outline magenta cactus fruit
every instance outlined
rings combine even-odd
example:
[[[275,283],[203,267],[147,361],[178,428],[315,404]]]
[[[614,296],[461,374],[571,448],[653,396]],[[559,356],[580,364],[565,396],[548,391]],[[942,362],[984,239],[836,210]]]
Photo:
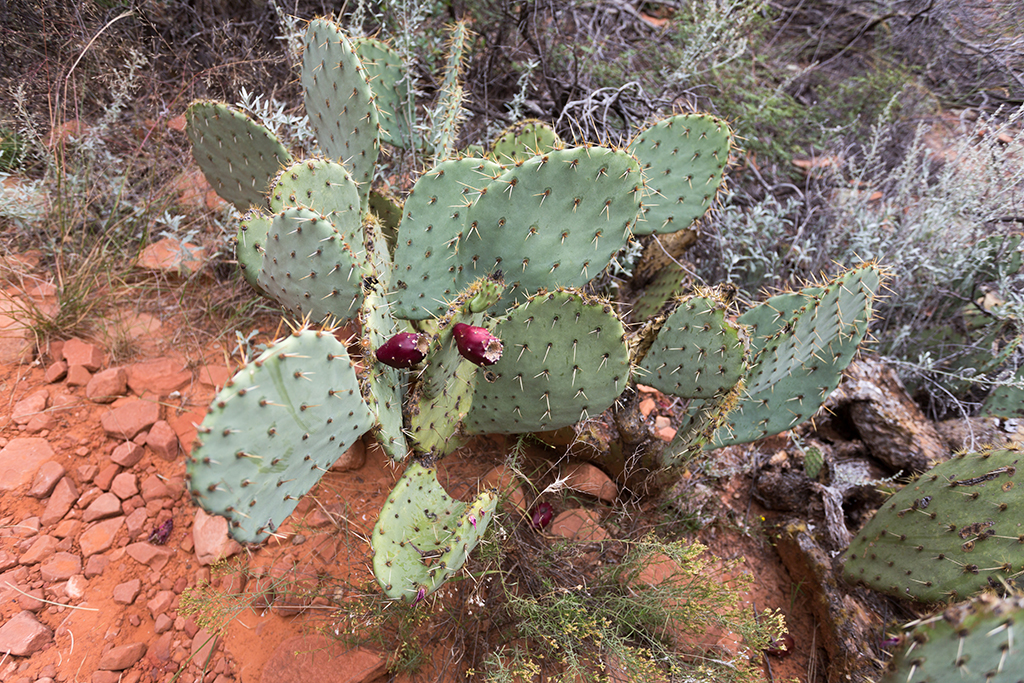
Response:
[[[460,354],[466,359],[479,366],[485,366],[495,364],[501,357],[503,346],[501,340],[494,336],[486,329],[457,322],[453,329],[453,334]]]
[[[532,509],[531,516],[531,526],[537,529],[544,529],[552,522],[554,511],[552,505],[546,502],[541,502]]]
[[[429,346],[429,340],[426,335],[407,332],[403,332],[394,335],[376,350],[375,354],[378,361],[392,367],[403,369],[410,368],[424,359]]]

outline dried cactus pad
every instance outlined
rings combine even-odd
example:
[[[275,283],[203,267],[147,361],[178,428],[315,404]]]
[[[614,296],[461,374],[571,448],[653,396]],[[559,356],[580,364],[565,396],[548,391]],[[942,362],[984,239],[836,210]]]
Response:
[[[271,132],[251,119],[245,114],[225,104],[209,101],[195,101],[188,107],[186,131],[192,143],[193,155],[209,183],[220,196],[233,204],[241,212],[247,211],[251,206],[262,207],[266,205],[265,197],[271,180],[291,159],[289,152]]]
[[[627,149],[640,160],[652,195],[645,199],[643,215],[634,230],[635,234],[669,233],[688,228],[711,208],[722,185],[724,173],[732,143],[732,134],[726,122],[710,115],[694,114],[681,114],[663,120],[637,135]]]
[[[280,341],[242,368],[215,398],[199,430],[197,441],[187,463],[186,474],[194,502],[210,513],[228,517],[230,534],[239,542],[260,543],[283,522],[332,464],[373,424],[373,417],[361,398],[355,373],[346,349],[331,333],[308,330],[299,331]]]
[[[968,681],[991,683],[1019,683],[1024,669],[1024,653],[1019,626],[1024,618],[1024,599],[1018,596],[1002,598],[987,593],[970,603],[955,606],[919,624],[904,638],[905,646],[895,657],[882,683],[962,683]]]
[[[598,415],[610,406],[626,387],[630,374],[629,356],[623,327],[607,302],[590,298],[573,289],[539,294],[513,309],[492,331],[504,344],[503,356],[496,364],[479,370],[466,427],[476,433],[521,433],[558,429]]]
[[[374,551],[373,564],[374,575],[388,597],[416,603],[438,588],[462,567],[469,554],[479,542],[493,515],[497,500],[496,491],[485,491],[468,504],[451,498],[438,482],[435,470],[418,462],[411,462],[385,503],[372,533],[371,542]]]
[[[846,553],[844,576],[850,581],[863,583],[876,590],[895,596],[928,602],[962,599],[988,587],[1013,579],[1024,570],[1024,536],[1019,513],[1024,505],[1024,454],[1018,449],[1003,449],[961,454],[935,467],[891,497],[854,539]]]

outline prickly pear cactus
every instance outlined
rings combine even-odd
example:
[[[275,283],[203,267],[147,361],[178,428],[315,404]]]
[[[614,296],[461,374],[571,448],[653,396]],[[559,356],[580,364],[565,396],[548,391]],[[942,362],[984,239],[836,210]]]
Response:
[[[268,537],[293,511],[301,496],[306,494],[338,458],[373,424],[373,417],[360,395],[357,379],[346,349],[330,332],[305,329],[294,332],[242,368],[219,392],[201,426],[185,471],[194,502],[208,512],[228,517],[231,536],[243,543],[258,543]]]
[[[630,376],[630,364],[623,326],[608,303],[571,289],[537,294],[509,312],[507,317],[496,325],[492,332],[504,342],[504,354],[497,363],[479,371],[466,426],[473,433],[523,433],[558,429],[598,415],[612,404],[625,388]]]
[[[1018,683],[1024,668],[1024,647],[1016,627],[1024,618],[1024,598],[1016,595],[1003,598],[984,593],[972,602],[952,607],[917,624],[904,638],[904,647],[895,656],[882,683],[933,683],[975,681],[990,683]]]
[[[305,208],[290,207],[274,215],[272,225],[265,244],[262,266],[256,282],[260,287],[299,318],[308,318],[317,322],[330,318],[340,321],[355,318],[363,301],[362,281],[365,261],[357,255],[345,241],[331,218]],[[358,225],[358,215],[347,217]]]
[[[552,127],[545,122],[535,119],[526,119],[510,126],[495,139],[488,153],[488,157],[502,164],[512,164],[523,161],[537,155],[546,153],[563,148],[564,144]]]
[[[459,241],[458,262],[465,276],[471,279],[501,270],[508,288],[501,307],[522,300],[542,288],[581,287],[602,271],[616,252],[626,244],[639,213],[645,190],[637,161],[625,152],[598,147],[581,147],[554,151],[533,157],[509,169],[482,189],[481,195],[466,212],[464,237]]]
[[[465,49],[471,35],[467,21],[458,21],[451,27],[448,44],[449,52],[444,74],[435,105],[429,112],[430,124],[430,147],[436,160],[443,160],[455,156],[459,128],[464,118],[464,91],[461,84],[464,65]]]
[[[424,367],[409,401],[409,430],[418,452],[434,459],[447,455],[463,444],[462,423],[470,408],[478,367],[461,356],[454,338],[454,327],[460,323],[477,326],[484,324],[484,312],[500,298],[503,288],[501,282],[488,278],[481,278],[464,291],[452,304],[449,312],[439,323],[438,333],[432,338]]]
[[[961,454],[935,467],[893,495],[860,532],[847,550],[844,575],[847,579],[895,596],[928,602],[962,599],[990,586],[996,586],[1024,572],[1024,539],[1018,513],[1024,502],[1024,463],[1019,449],[1003,449]]]
[[[186,114],[186,132],[192,143],[193,155],[209,183],[220,196],[233,204],[242,213],[252,206],[261,207],[266,205],[265,195],[271,181],[283,166],[291,162],[290,153],[269,130],[253,121],[245,114],[225,104],[209,101],[195,101],[189,107]]]
[[[729,414],[727,424],[716,434],[713,447],[749,442],[790,429],[812,417],[841,380],[841,373],[851,362],[867,330],[875,294],[881,283],[882,271],[872,263],[848,271],[822,287],[813,287],[774,299],[739,318],[740,323],[753,319],[751,341],[753,357],[747,374],[745,391],[737,407]]]
[[[380,127],[376,102],[364,68],[350,41],[335,23],[319,17],[310,22],[305,33],[301,75],[306,110],[321,150],[327,155],[345,165],[358,185],[363,208],[367,206],[373,171],[378,156]]]
[[[726,122],[710,115],[692,114],[680,114],[660,121],[637,135],[627,149],[640,160],[652,195],[645,200],[643,214],[634,230],[634,234],[669,233],[688,228],[712,207],[723,182],[724,172],[732,145],[732,134]]]
[[[388,597],[414,603],[419,602],[438,588],[462,567],[468,555],[480,541],[493,515],[497,500],[497,491],[485,491],[469,504],[452,499],[438,482],[435,469],[417,461],[410,463],[385,503],[372,533],[373,563],[374,575]]]
[[[397,322],[392,316],[384,295],[385,287],[379,282],[364,291],[364,301],[360,312],[361,346],[364,359],[369,366],[361,379],[362,393],[370,409],[377,418],[377,423],[374,428],[374,435],[384,451],[393,461],[401,462],[410,450],[404,430],[403,402],[406,372],[379,362],[371,362],[374,351],[401,330]]]
[[[381,128],[380,140],[400,148],[411,149],[417,146],[414,130],[415,119],[410,120],[410,112],[407,106],[410,101],[410,89],[411,81],[398,52],[384,42],[375,38],[363,37],[353,37],[351,42],[362,64],[376,100]]]
[[[995,388],[986,399],[979,415],[990,417],[1000,417],[1006,419],[1017,419],[1024,418],[1024,368],[1019,368],[1009,379],[1009,383]]]
[[[244,279],[261,294],[269,297],[258,283],[259,274],[263,263],[263,251],[268,235],[273,223],[273,217],[268,215],[257,209],[251,209],[241,219],[235,241],[235,248],[236,258]]]
[[[711,398],[731,390],[739,381],[744,370],[745,345],[740,336],[739,329],[725,320],[725,305],[709,296],[693,296],[682,300],[664,323],[653,344],[641,363],[642,381],[664,393],[685,398]]]
[[[360,200],[358,187],[345,167],[330,160],[320,158],[302,160],[286,166],[273,181],[267,201],[272,212],[277,212],[289,207],[299,207],[311,209],[321,214],[352,215],[348,225],[356,227],[354,234],[358,235]],[[361,235],[355,238],[345,234],[346,241],[352,244],[360,242]]]
[[[501,174],[502,168],[496,163],[481,159],[465,159],[443,161],[419,178],[404,205],[400,231],[395,251],[395,278],[392,297],[394,315],[399,318],[418,320],[445,315],[449,304],[461,289],[477,278],[463,275],[462,268],[457,258],[460,244],[464,238],[466,210],[477,198],[483,188]]]

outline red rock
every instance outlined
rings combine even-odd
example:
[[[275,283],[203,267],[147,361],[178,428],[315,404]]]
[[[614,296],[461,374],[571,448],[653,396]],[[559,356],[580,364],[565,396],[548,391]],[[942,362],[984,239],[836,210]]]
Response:
[[[147,245],[140,254],[137,263],[138,268],[154,270],[177,274],[187,274],[197,272],[202,268],[204,260],[204,249],[196,245],[169,237],[165,237],[157,242]]]
[[[56,552],[56,548],[60,540],[48,535],[41,535],[36,539],[25,553],[23,553],[19,559],[19,563],[23,565],[32,565],[40,563],[51,557]]]
[[[172,606],[176,597],[175,593],[170,590],[163,590],[156,593],[154,597],[147,602],[147,608],[150,612],[153,618],[168,611]]]
[[[43,412],[47,408],[49,401],[49,395],[46,389],[41,389],[16,402],[12,409],[11,417],[14,422],[19,425],[23,425],[28,423],[32,417]]]
[[[493,468],[481,479],[481,486],[488,488],[497,488],[500,496],[507,499],[513,505],[524,512],[527,508],[526,497],[520,484],[513,471],[503,465]]]
[[[173,415],[167,419],[178,436],[180,448],[187,454],[191,454],[191,449],[197,434],[197,426],[200,425],[205,417],[207,410],[205,407],[193,408],[179,415]]]
[[[142,482],[141,489],[141,495],[147,503],[153,500],[161,498],[170,498],[173,494],[171,490],[160,478],[155,475],[151,475]]]
[[[81,521],[74,519],[68,519],[60,521],[49,534],[61,539],[69,537],[76,537],[82,525]]]
[[[90,683],[120,683],[123,674],[119,671],[95,671],[90,678]]]
[[[145,655],[147,647],[144,643],[138,642],[116,647],[103,654],[100,659],[98,666],[99,670],[110,671],[122,671],[131,667]]]
[[[261,683],[308,683],[313,680],[319,683],[360,683],[373,680],[385,672],[386,658],[381,654],[365,647],[352,647],[319,635],[309,635],[290,638],[279,644],[265,665],[260,679]]]
[[[122,501],[127,500],[138,494],[139,490],[138,488],[136,475],[128,472],[123,472],[114,477],[110,490]]]
[[[228,519],[218,515],[210,515],[201,509],[197,508],[192,529],[193,545],[200,565],[211,565],[240,551],[242,546],[228,536]]]
[[[112,546],[114,538],[124,522],[124,516],[98,522],[85,530],[79,538],[79,543],[83,557],[87,558],[92,555],[106,551]]]
[[[361,439],[357,439],[348,450],[339,457],[331,467],[331,471],[340,472],[350,471],[359,469],[365,464],[366,458],[366,450],[365,445]]]
[[[550,529],[551,534],[582,543],[608,540],[610,537],[606,530],[600,525],[598,515],[595,511],[580,508],[563,511],[552,521]]]
[[[125,403],[102,416],[101,421],[103,428],[107,434],[116,438],[132,439],[141,432],[148,429],[160,419],[160,405],[154,401],[134,400]]]
[[[114,601],[120,605],[129,605],[134,602],[138,596],[138,592],[142,589],[142,583],[137,578],[115,586],[112,594]]]
[[[17,557],[13,554],[6,551],[0,550],[0,572],[4,572],[17,565]]]
[[[51,495],[56,485],[65,474],[65,468],[57,462],[52,460],[45,463],[37,470],[32,482],[31,486],[28,491],[29,496],[37,498],[45,498]]]
[[[63,358],[67,363],[69,367],[74,366],[81,366],[92,372],[98,371],[104,362],[104,352],[100,347],[83,341],[77,338],[73,338],[66,341],[62,350]]]
[[[175,620],[166,614],[160,614],[155,617],[154,632],[156,634],[160,634],[170,630]]]
[[[143,447],[130,441],[126,441],[115,448],[110,457],[113,462],[126,468],[132,467],[140,461],[144,453]]]
[[[34,353],[35,343],[34,336],[29,326],[25,324],[25,312],[22,306],[12,300],[0,301],[0,364],[18,364],[30,361]]]
[[[42,432],[54,429],[57,424],[56,418],[51,412],[47,411],[33,416],[26,425],[25,433],[32,434],[38,434]]]
[[[618,493],[616,484],[600,469],[589,463],[574,463],[569,466],[562,476],[565,480],[565,485],[572,489],[595,497],[606,502],[614,502]]]
[[[200,368],[198,375],[199,381],[203,384],[212,387],[217,390],[223,387],[227,380],[231,378],[233,374],[228,367],[220,365],[207,365]]]
[[[62,361],[56,361],[48,366],[44,375],[44,379],[49,383],[54,383],[58,382],[66,377],[68,370],[68,366],[66,362]]]
[[[110,561],[107,557],[100,555],[93,555],[86,560],[84,575],[87,578],[93,578],[102,575]]]
[[[66,379],[66,384],[71,387],[82,386],[87,386],[93,375],[85,367],[78,365],[73,365],[69,367]]]
[[[25,437],[12,439],[0,452],[0,491],[14,491],[28,486],[43,463],[53,459],[54,453],[46,439],[35,437]]]
[[[121,366],[104,370],[93,375],[86,386],[86,397],[96,403],[111,403],[117,398],[127,393],[127,373]]]
[[[32,613],[27,611],[22,611],[10,618],[0,629],[0,652],[7,652],[15,656],[28,656],[40,651],[52,640],[52,631],[40,623]]]
[[[82,600],[85,596],[88,586],[88,582],[82,574],[78,573],[67,578],[65,584],[65,591],[68,597],[74,600]]]
[[[16,602],[21,609],[31,612],[38,613],[47,604],[44,602],[45,598],[42,589],[34,589],[21,592],[17,594]]]
[[[42,564],[40,568],[42,579],[47,582],[52,583],[69,579],[74,576],[81,573],[82,567],[82,562],[80,556],[66,552],[57,552],[48,560]]]
[[[113,480],[120,471],[120,467],[114,463],[110,463],[102,468],[93,479],[93,483],[102,491],[109,491],[111,487]]]
[[[146,509],[143,506],[132,511],[126,518],[126,527],[129,537],[134,540],[140,536],[146,526],[146,522],[148,517]]]
[[[218,644],[218,638],[215,633],[211,633],[204,629],[200,629],[192,639],[191,652],[191,660],[193,664],[201,668],[206,668],[211,660],[214,651]]]
[[[167,662],[170,658],[171,653],[170,651],[173,639],[176,635],[173,631],[169,631],[162,634],[153,645],[150,656],[160,662]]]
[[[160,420],[155,423],[149,433],[147,438],[146,445],[155,453],[165,460],[174,460],[177,456],[179,451],[177,435],[171,426],[166,421]]]
[[[95,499],[83,512],[83,521],[87,523],[99,520],[110,518],[121,514],[121,501],[114,493],[106,492]]]
[[[189,385],[192,380],[192,375],[185,360],[180,358],[164,358],[135,364],[127,366],[128,384],[129,388],[137,395],[142,396],[148,393],[164,397]]]
[[[171,549],[146,542],[139,542],[128,545],[125,549],[127,554],[137,561],[148,566],[153,569],[158,571],[164,568],[169,561],[173,553]]]
[[[639,404],[639,409],[644,418],[647,418],[654,410],[656,406],[656,403],[654,399],[650,397],[646,397]]]

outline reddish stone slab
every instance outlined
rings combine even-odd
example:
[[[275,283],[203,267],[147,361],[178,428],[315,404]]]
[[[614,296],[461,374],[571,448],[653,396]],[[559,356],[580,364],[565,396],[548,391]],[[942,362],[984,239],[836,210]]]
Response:
[[[160,419],[160,405],[154,401],[134,400],[125,403],[102,416],[101,421],[103,428],[107,434],[116,438],[132,439],[141,432],[150,428]]]
[[[36,437],[14,438],[0,452],[0,492],[19,490],[29,485],[33,480],[36,473],[43,464],[53,458],[54,453],[46,439]]]

